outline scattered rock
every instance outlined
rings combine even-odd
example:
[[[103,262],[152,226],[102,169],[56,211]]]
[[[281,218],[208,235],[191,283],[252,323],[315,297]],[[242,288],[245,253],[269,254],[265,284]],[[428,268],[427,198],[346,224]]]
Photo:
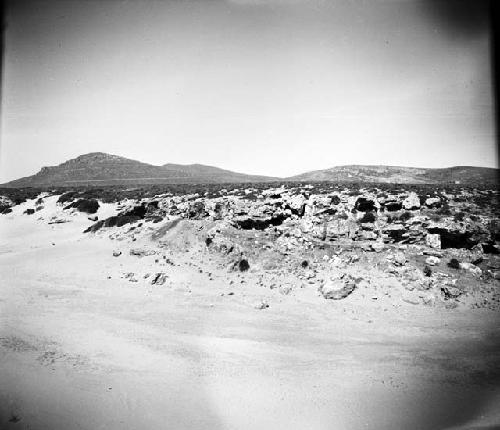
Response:
[[[120,256],[122,253],[122,252],[118,250],[114,250],[113,252],[113,256],[116,257]]]
[[[141,257],[147,256],[154,255],[158,252],[154,250],[143,249],[139,249],[135,248],[130,250],[130,255]]]
[[[255,306],[256,309],[261,310],[269,308],[269,305],[267,301],[265,300],[263,300]]]

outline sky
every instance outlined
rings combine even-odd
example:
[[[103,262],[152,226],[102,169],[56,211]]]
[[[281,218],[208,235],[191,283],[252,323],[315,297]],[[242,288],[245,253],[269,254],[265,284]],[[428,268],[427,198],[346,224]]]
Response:
[[[36,173],[42,166],[56,165],[84,153],[101,151],[157,165],[168,163],[201,163],[246,173],[285,176],[347,164],[375,164],[432,167],[467,165],[497,167],[490,61],[490,33],[483,3],[451,0],[176,0],[169,1],[65,0],[57,1],[12,1],[6,5],[1,111],[0,183]]]

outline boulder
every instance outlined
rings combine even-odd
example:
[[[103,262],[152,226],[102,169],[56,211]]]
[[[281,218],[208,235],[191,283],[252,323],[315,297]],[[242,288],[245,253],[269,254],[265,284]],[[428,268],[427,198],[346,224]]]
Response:
[[[425,305],[432,306],[436,304],[437,299],[435,294],[431,292],[429,292],[422,295],[422,301]]]
[[[408,290],[404,290],[402,293],[402,300],[407,303],[414,305],[417,305],[421,303],[421,299],[420,294],[418,291]]]
[[[428,246],[434,249],[440,249],[441,247],[441,238],[439,234],[429,234],[431,233],[427,234],[425,239],[427,247]]]
[[[440,259],[438,257],[434,256],[429,256],[425,261],[426,264],[430,266],[434,266],[439,264],[440,263]]]
[[[466,270],[475,276],[481,276],[482,272],[481,268],[479,267],[478,267],[472,263],[466,262],[460,262],[459,265],[460,269]]]
[[[446,284],[441,287],[441,291],[443,294],[445,299],[455,299],[461,295],[462,291],[456,287],[452,285],[451,285]]]
[[[432,198],[427,198],[425,201],[425,205],[430,208],[437,208],[441,206],[441,199],[436,197]]]
[[[405,254],[401,252],[396,252],[393,257],[393,263],[397,266],[401,266],[405,265],[407,260]]]
[[[402,205],[404,209],[409,210],[415,210],[420,208],[420,201],[419,197],[416,193],[412,192],[411,192],[408,197],[403,200]]]
[[[360,230],[362,231],[358,231],[358,237],[362,240],[376,240],[378,236],[377,235],[375,232],[367,230]]]
[[[351,294],[355,290],[356,284],[352,280],[343,278],[330,279],[320,286],[319,291],[325,299],[339,300],[344,298]]]
[[[383,251],[385,249],[385,245],[383,242],[379,241],[378,241],[376,242],[375,242],[370,245],[372,250],[378,253],[379,252]]]

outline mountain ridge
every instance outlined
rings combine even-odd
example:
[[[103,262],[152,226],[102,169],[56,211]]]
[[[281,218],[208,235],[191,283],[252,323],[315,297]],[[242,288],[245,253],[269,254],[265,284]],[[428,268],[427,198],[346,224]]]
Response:
[[[8,182],[0,186],[15,188],[49,186],[106,185],[137,184],[221,183],[240,183],[285,181],[292,182],[315,181],[389,183],[412,184],[469,183],[498,183],[499,169],[473,166],[456,166],[444,168],[427,168],[396,166],[352,164],[311,171],[283,178],[259,175],[251,175],[196,163],[187,165],[168,163],[159,166],[103,152],[91,152],[65,161],[56,166],[44,166],[38,173]]]

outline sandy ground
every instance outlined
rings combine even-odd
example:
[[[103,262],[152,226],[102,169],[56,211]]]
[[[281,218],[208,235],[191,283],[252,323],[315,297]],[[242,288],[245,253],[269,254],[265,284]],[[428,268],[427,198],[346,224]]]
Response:
[[[241,275],[231,284],[226,272],[213,273],[211,280],[195,266],[189,266],[190,252],[175,254],[175,265],[163,265],[170,279],[164,286],[154,286],[141,274],[155,271],[155,256],[138,258],[127,251],[139,244],[113,241],[104,236],[83,235],[81,231],[92,223],[82,214],[75,214],[69,223],[47,225],[48,216],[57,212],[54,197],[47,200],[45,209],[31,216],[21,215],[23,205],[16,207],[14,213],[0,218],[0,429],[451,429],[500,428],[500,338],[498,312],[481,309],[445,309],[400,303],[392,307],[354,293],[343,301],[325,301],[313,290],[287,296],[254,285],[252,273]],[[138,283],[122,279],[125,272],[137,273]],[[100,209],[99,216],[108,216],[116,210],[110,205]],[[271,305],[266,309],[255,308],[264,299]],[[123,252],[119,258],[111,254],[116,248]]]

